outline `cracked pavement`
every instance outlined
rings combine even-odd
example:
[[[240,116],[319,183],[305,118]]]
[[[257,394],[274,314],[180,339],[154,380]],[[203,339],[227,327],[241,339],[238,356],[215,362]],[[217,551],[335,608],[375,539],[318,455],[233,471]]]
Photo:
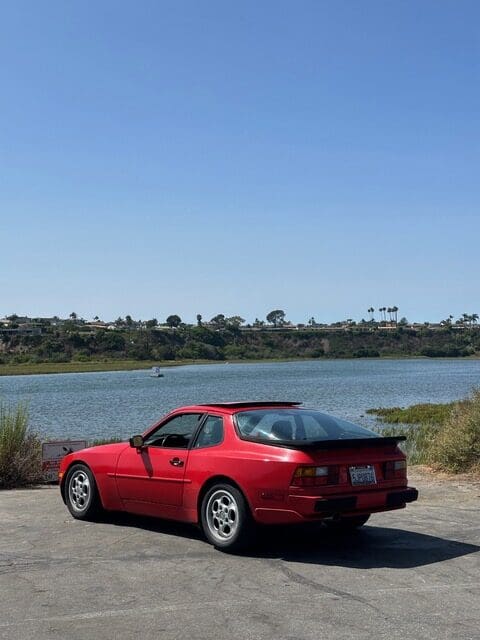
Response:
[[[76,522],[65,509],[56,486],[0,492],[0,639],[17,640],[52,638],[119,640],[137,638],[210,640],[228,638],[260,640],[354,639],[478,640],[480,625],[480,482],[440,479],[416,469],[410,472],[410,482],[420,490],[420,500],[406,509],[373,516],[366,527],[352,535],[336,535],[319,528],[265,528],[255,549],[244,555],[225,555],[209,546],[195,527],[116,513],[99,523]]]

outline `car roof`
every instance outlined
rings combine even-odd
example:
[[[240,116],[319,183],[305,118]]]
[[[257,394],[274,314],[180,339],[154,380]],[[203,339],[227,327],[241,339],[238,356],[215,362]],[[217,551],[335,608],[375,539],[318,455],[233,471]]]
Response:
[[[302,404],[301,402],[281,401],[239,401],[237,402],[218,402],[201,404],[180,408],[183,410],[199,410],[204,411],[210,409],[221,409],[229,413],[233,413],[239,410],[246,410],[261,409],[270,407],[275,408],[286,408],[297,407]]]

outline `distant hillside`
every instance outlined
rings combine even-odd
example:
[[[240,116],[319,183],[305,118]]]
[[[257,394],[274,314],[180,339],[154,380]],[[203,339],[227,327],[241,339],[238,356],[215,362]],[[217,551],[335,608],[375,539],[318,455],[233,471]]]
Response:
[[[317,358],[402,357],[408,356],[457,357],[480,355],[480,328],[457,330],[451,327],[433,330],[426,327],[416,330],[400,326],[392,329],[351,328],[335,331],[309,328],[276,330],[235,328],[216,330],[202,326],[161,329],[156,328],[136,330],[120,329],[110,330],[71,326],[67,328],[49,328],[33,335],[3,334],[0,338],[0,364],[55,362],[86,362],[104,359],[152,360],[156,361],[175,360],[205,360]]]

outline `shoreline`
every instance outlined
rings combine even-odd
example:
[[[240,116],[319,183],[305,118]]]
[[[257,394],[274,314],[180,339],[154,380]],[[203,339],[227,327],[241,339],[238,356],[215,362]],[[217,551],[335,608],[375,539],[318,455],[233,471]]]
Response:
[[[30,375],[48,375],[72,373],[81,373],[146,370],[156,366],[163,368],[167,368],[194,365],[206,365],[251,364],[293,362],[314,361],[310,358],[280,358],[272,359],[247,360],[243,359],[217,360],[200,360],[150,361],[117,360],[101,362],[78,362],[26,364],[0,365],[0,377]]]
[[[148,370],[155,366],[163,368],[192,365],[233,364],[254,364],[291,362],[344,361],[348,360],[352,361],[419,360],[439,361],[478,360],[479,356],[453,357],[445,357],[431,358],[424,356],[408,355],[410,356],[389,356],[366,358],[279,358],[257,359],[201,360],[172,360],[166,361],[150,360],[146,361],[136,360],[115,360],[84,362],[47,362],[35,364],[30,363],[18,364],[0,364],[0,377],[13,376],[77,373],[95,373],[119,371]]]

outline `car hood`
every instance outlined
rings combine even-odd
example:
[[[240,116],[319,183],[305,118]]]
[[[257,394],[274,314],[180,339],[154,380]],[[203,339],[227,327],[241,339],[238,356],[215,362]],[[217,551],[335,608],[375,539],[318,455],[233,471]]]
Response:
[[[118,455],[122,450],[130,446],[128,442],[121,442],[117,443],[111,443],[100,445],[92,446],[85,449],[79,451],[79,453],[89,451],[87,452],[107,454],[109,453]]]

